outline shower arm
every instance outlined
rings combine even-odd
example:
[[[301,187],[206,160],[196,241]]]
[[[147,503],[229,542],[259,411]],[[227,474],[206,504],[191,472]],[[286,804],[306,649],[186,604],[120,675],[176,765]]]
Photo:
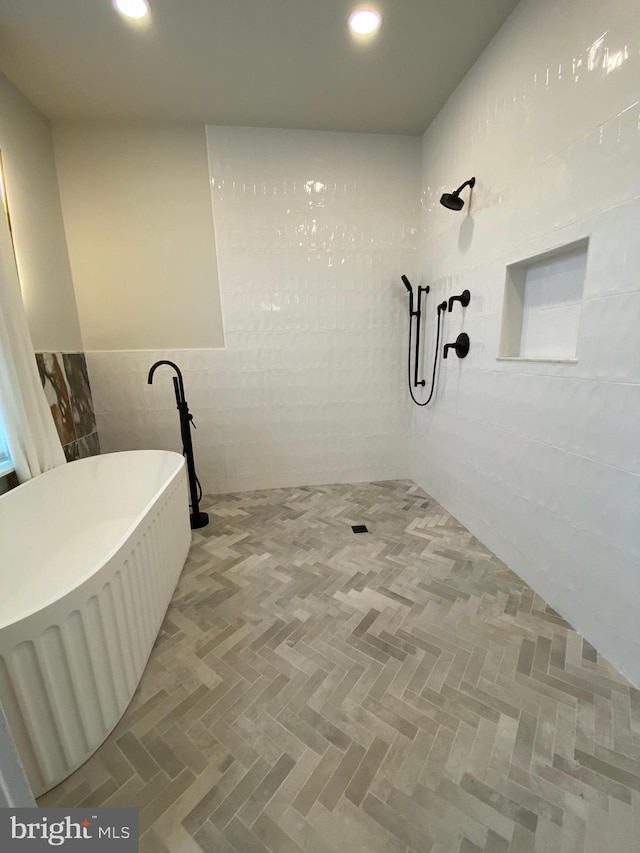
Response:
[[[472,189],[474,188],[476,180],[474,176],[466,181],[457,189],[456,189],[452,195],[458,196],[464,188],[468,186]]]

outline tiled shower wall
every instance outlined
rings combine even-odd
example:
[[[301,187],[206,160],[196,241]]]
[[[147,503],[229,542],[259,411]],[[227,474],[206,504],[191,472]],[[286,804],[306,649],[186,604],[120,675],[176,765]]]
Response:
[[[630,0],[527,0],[520,4],[424,136],[421,272],[433,284],[436,300],[469,287],[472,303],[447,315],[445,338],[452,341],[462,329],[471,337],[470,355],[463,361],[451,357],[442,363],[439,392],[432,408],[414,411],[414,478],[630,677],[640,685],[640,442],[640,346],[638,342],[640,246],[640,20],[637,3]],[[590,239],[575,362],[498,360],[505,266],[584,238]],[[437,203],[441,192],[474,175],[478,178],[472,200],[461,214],[445,210]]]
[[[49,403],[58,434],[64,450],[67,461],[71,461],[100,453],[100,444],[97,430],[92,397],[84,353],[36,353],[36,359],[45,394]]]
[[[193,434],[198,474],[207,493],[288,485],[385,479],[408,476],[406,381],[407,299],[399,275],[415,276],[419,208],[420,140],[409,137],[210,127],[208,141],[226,348],[222,350],[191,350],[152,352],[91,352],[87,354],[103,449],[180,448],[177,416],[169,370],[158,370],[152,388],[145,383],[148,369],[155,359],[175,360],[184,372],[186,394],[198,428]]]

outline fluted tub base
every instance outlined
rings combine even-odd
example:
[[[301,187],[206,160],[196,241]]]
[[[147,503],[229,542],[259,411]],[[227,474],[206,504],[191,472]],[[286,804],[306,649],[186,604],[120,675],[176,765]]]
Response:
[[[137,688],[188,553],[190,533],[184,459],[178,454],[160,451],[139,451],[103,455],[57,468],[0,498],[0,539],[8,556],[0,570],[1,588],[9,591],[0,604],[0,699],[34,795],[39,796],[60,782],[86,761],[117,725]]]

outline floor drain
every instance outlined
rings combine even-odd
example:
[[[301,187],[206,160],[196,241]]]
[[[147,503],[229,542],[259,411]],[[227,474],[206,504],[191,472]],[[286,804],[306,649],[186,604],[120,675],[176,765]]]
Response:
[[[353,533],[357,534],[360,533],[369,533],[368,529],[366,525],[353,525],[352,528]]]

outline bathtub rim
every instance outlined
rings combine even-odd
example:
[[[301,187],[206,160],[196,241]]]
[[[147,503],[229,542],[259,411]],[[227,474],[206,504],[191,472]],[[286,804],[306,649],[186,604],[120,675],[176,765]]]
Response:
[[[123,546],[127,542],[156,501],[162,492],[156,492],[140,509],[112,547],[100,555],[98,560],[87,573],[80,575],[69,585],[61,587],[56,596],[39,602],[37,606],[21,612],[16,617],[0,622],[0,633],[5,629],[16,628],[20,622],[30,618],[61,601],[92,578],[112,560]],[[148,449],[128,451],[118,451],[68,462],[66,465],[78,465],[94,462],[96,458],[105,459],[110,456],[158,454],[175,458],[176,468],[164,482],[162,490],[169,488],[185,469],[186,463],[185,459],[179,452]],[[58,466],[24,483],[0,496],[0,510],[3,500],[12,496],[22,489],[31,486],[43,477],[55,474],[62,466]],[[187,503],[185,510],[188,514],[189,507]]]

